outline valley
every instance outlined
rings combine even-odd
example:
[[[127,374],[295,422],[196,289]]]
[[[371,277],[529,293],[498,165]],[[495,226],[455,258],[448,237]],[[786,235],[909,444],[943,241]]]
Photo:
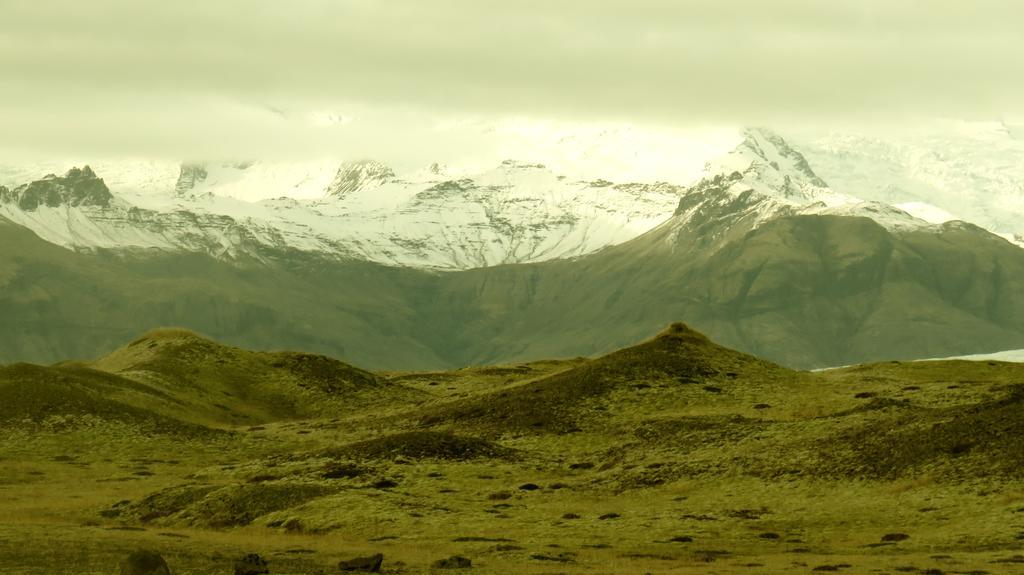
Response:
[[[531,2],[350,0],[124,2],[0,2],[0,575],[670,575],[1024,575],[1024,80],[1024,3],[860,0]]]

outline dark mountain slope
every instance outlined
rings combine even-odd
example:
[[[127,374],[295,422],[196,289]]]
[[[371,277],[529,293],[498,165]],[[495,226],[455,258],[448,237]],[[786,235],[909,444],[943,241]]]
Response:
[[[0,362],[25,361],[44,363],[70,358],[93,358],[157,326],[178,325],[201,332],[226,343],[258,349],[296,349],[339,357],[372,367],[441,367],[443,363],[428,346],[409,334],[418,317],[407,295],[432,277],[425,273],[356,262],[321,261],[296,254],[278,254],[268,263],[226,263],[205,255],[158,252],[115,252],[75,253],[46,242],[25,228],[0,220]]]
[[[1024,347],[1024,251],[976,227],[954,222],[930,231],[891,232],[867,218],[817,215],[780,216],[740,235],[734,221],[719,220],[720,229],[673,220],[639,239],[575,261],[475,270],[447,277],[437,297],[443,311],[463,320],[458,331],[446,334],[477,354],[458,357],[465,363],[519,360],[547,355],[556,357],[608,351],[655,332],[666,318],[681,318],[723,344],[795,367],[818,367],[884,359],[929,357]],[[473,344],[478,341],[492,342],[488,347]]]
[[[684,320],[722,344],[793,367],[810,368],[877,360],[944,356],[1024,347],[1024,251],[980,228],[957,222],[938,227],[892,231],[865,217],[796,214],[763,195],[730,191],[731,179],[722,176],[690,191],[671,220],[635,240],[579,259],[436,274],[364,263],[320,259],[296,253],[268,253],[261,262],[223,262],[207,256],[160,253],[73,253],[46,243],[23,228],[0,224],[0,361],[49,361],[69,357],[92,357],[156,325],[181,325],[234,345],[258,349],[297,349],[326,354],[371,368],[424,369],[606,353],[655,334],[667,321]]]

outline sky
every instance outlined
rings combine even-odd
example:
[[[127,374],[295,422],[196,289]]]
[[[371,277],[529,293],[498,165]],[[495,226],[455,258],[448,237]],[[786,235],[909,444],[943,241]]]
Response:
[[[589,126],[637,126],[654,130],[703,130],[726,125],[788,125],[895,124],[933,116],[993,120],[1024,118],[1024,2],[1013,0],[542,0],[295,0],[283,1],[199,0],[0,0],[0,152],[8,156],[94,155],[226,159],[351,155],[416,156],[425,148],[473,148],[475,135],[496,125]]]

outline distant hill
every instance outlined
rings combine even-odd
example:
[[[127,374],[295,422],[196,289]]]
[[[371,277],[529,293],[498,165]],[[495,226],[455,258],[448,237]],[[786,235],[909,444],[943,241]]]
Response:
[[[310,421],[346,421],[353,444],[331,443],[329,449],[302,457],[450,459],[516,458],[523,454],[498,442],[532,436],[523,446],[587,436],[578,453],[605,460],[605,468],[622,468],[603,479],[626,485],[641,485],[651,477],[633,472],[627,462],[667,458],[675,463],[654,473],[662,482],[683,476],[719,473],[727,463],[755,476],[773,477],[790,473],[827,478],[895,478],[923,471],[960,476],[984,473],[1019,477],[1024,448],[1020,412],[1024,391],[1020,364],[964,361],[890,362],[817,372],[794,371],[720,345],[684,324],[674,323],[654,337],[592,360],[540,366],[516,365],[481,370],[377,375],[324,356],[289,352],[255,352],[223,345],[180,328],[155,330],[90,363],[66,362],[50,367],[22,364],[0,367],[0,428],[57,432],[74,430],[104,438],[105,428],[137,442],[149,435],[212,438],[258,424],[297,423],[309,430]],[[460,381],[444,394],[414,381]]]
[[[381,404],[398,405],[417,402],[420,393],[329,357],[297,352],[254,352],[223,345],[183,329],[160,329],[147,334],[90,363],[71,361],[48,367],[22,363],[0,367],[0,425],[19,427],[24,424],[68,426],[91,425],[90,421],[123,424],[156,433],[208,435],[221,428],[331,415],[354,414]]]
[[[675,323],[650,340],[611,353],[572,369],[519,386],[444,405],[426,414],[423,421],[429,425],[448,423],[470,425],[498,433],[517,432],[563,433],[580,430],[580,425],[601,425],[619,411],[633,409],[646,416],[657,416],[659,403],[669,404],[695,394],[705,396],[708,385],[719,392],[740,380],[747,386],[755,379],[760,388],[803,381],[802,374],[721,346],[682,323]],[[652,398],[639,390],[651,390],[651,395],[661,396],[655,404],[643,400]]]

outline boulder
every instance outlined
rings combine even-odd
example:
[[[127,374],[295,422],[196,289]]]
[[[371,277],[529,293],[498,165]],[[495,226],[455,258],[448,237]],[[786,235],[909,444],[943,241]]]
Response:
[[[141,549],[133,552],[120,562],[120,575],[170,575],[170,571],[165,561],[160,554],[152,551]]]
[[[343,572],[379,572],[383,561],[383,554],[378,553],[374,555],[365,557],[359,557],[339,562],[338,567]]]
[[[456,555],[448,558],[438,560],[433,563],[431,567],[438,569],[463,569],[472,567],[472,563],[470,559],[465,557]]]
[[[267,562],[257,554],[249,554],[235,561],[234,568],[234,575],[266,575],[270,573]]]

